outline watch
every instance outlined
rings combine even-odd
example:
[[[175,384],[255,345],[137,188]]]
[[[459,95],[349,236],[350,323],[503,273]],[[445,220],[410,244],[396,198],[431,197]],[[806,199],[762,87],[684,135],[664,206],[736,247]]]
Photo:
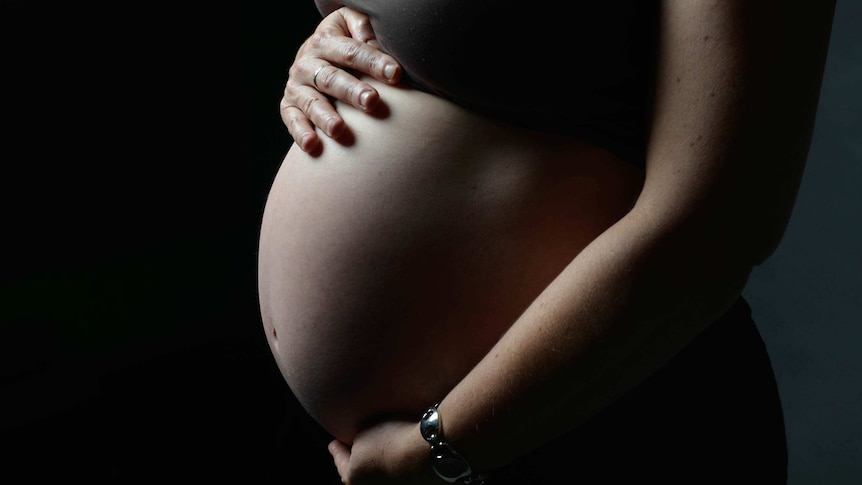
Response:
[[[432,469],[440,478],[449,483],[459,483],[467,485],[482,485],[488,477],[484,475],[474,474],[471,468],[464,457],[455,451],[443,438],[441,419],[438,409],[439,403],[437,403],[424,412],[420,421],[420,431],[424,439],[431,444],[430,454]]]

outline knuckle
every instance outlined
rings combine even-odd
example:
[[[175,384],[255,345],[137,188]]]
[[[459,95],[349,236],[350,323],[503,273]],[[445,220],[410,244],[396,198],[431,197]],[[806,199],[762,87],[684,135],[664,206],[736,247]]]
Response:
[[[367,65],[368,72],[373,72],[377,71],[381,74],[383,74],[386,63],[386,59],[380,55],[374,55],[369,57]]]
[[[302,81],[306,79],[310,80],[310,76],[304,64],[300,62],[295,63],[289,68],[287,78],[285,84],[285,92],[288,93],[296,92],[306,82]]]
[[[293,135],[298,135],[301,133],[302,125],[301,121],[299,120],[297,116],[289,116],[287,127],[289,132]]]
[[[312,33],[310,37],[306,41],[307,45],[312,49],[320,49],[322,45],[324,45],[328,36],[327,34],[319,30]]]
[[[301,108],[300,108],[302,112],[307,114],[311,113],[316,106],[320,100],[314,96],[310,96],[303,104]]]
[[[315,81],[314,80],[315,88],[322,90],[327,89],[327,90],[331,88],[333,83],[333,78],[337,70],[337,69],[326,66],[320,69]]]
[[[351,42],[345,42],[341,49],[344,60],[351,64],[355,63],[357,59],[361,59],[362,55],[361,45],[357,43]]]
[[[296,115],[288,113],[285,118],[285,125],[287,129],[291,136],[295,138],[299,138],[303,133],[302,128],[302,122],[298,119]]]
[[[298,116],[294,116],[289,119],[286,125],[288,133],[298,142],[309,130],[307,127],[307,122],[305,119]]]
[[[295,97],[296,93],[298,89],[298,85],[296,83],[292,78],[288,78],[288,81],[286,82],[283,94],[283,101],[288,102],[292,102]]]
[[[302,69],[300,63],[296,62],[295,62],[289,67],[288,72],[288,82],[292,81],[291,80],[296,78],[300,74]]]
[[[357,103],[359,102],[359,97],[363,90],[363,85],[360,83],[349,83],[345,89],[346,95],[347,97]]]

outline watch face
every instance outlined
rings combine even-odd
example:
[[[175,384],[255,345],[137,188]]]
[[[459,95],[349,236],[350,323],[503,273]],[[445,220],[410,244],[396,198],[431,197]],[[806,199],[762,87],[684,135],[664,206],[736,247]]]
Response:
[[[434,468],[441,476],[452,479],[460,478],[469,474],[468,468],[465,462],[458,458],[453,456],[449,456],[441,459],[435,463]]]
[[[433,446],[431,455],[433,468],[442,478],[453,480],[470,475],[471,469],[463,458],[452,450],[445,446]]]

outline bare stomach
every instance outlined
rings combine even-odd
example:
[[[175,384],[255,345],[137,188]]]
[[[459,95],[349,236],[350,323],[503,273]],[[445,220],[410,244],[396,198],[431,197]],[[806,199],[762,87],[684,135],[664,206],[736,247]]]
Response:
[[[363,424],[390,414],[414,416],[443,397],[477,363],[552,279],[595,237],[629,211],[642,185],[643,171],[601,150],[572,140],[536,134],[487,120],[425,93],[375,84],[390,108],[386,117],[373,117],[343,105],[338,107],[353,132],[341,143],[326,139],[321,154],[312,158],[294,145],[285,157],[269,193],[262,220],[259,245],[259,292],[262,320],[272,352],[290,388],[309,413],[334,436],[349,443]]]

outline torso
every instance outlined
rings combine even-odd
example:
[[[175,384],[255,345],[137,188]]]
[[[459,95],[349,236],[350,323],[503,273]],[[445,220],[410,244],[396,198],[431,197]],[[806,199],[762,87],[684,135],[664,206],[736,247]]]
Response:
[[[324,138],[323,152],[315,158],[293,146],[282,163],[268,197],[261,226],[259,261],[260,305],[265,330],[280,369],[300,403],[333,435],[349,443],[363,423],[383,415],[406,413],[412,417],[443,396],[483,356],[527,306],[584,246],[628,211],[640,191],[644,171],[608,151],[575,139],[527,131],[474,114],[447,100],[414,89],[389,87],[371,81],[389,107],[388,117],[375,118],[344,105],[337,105],[353,134],[346,144]]]

